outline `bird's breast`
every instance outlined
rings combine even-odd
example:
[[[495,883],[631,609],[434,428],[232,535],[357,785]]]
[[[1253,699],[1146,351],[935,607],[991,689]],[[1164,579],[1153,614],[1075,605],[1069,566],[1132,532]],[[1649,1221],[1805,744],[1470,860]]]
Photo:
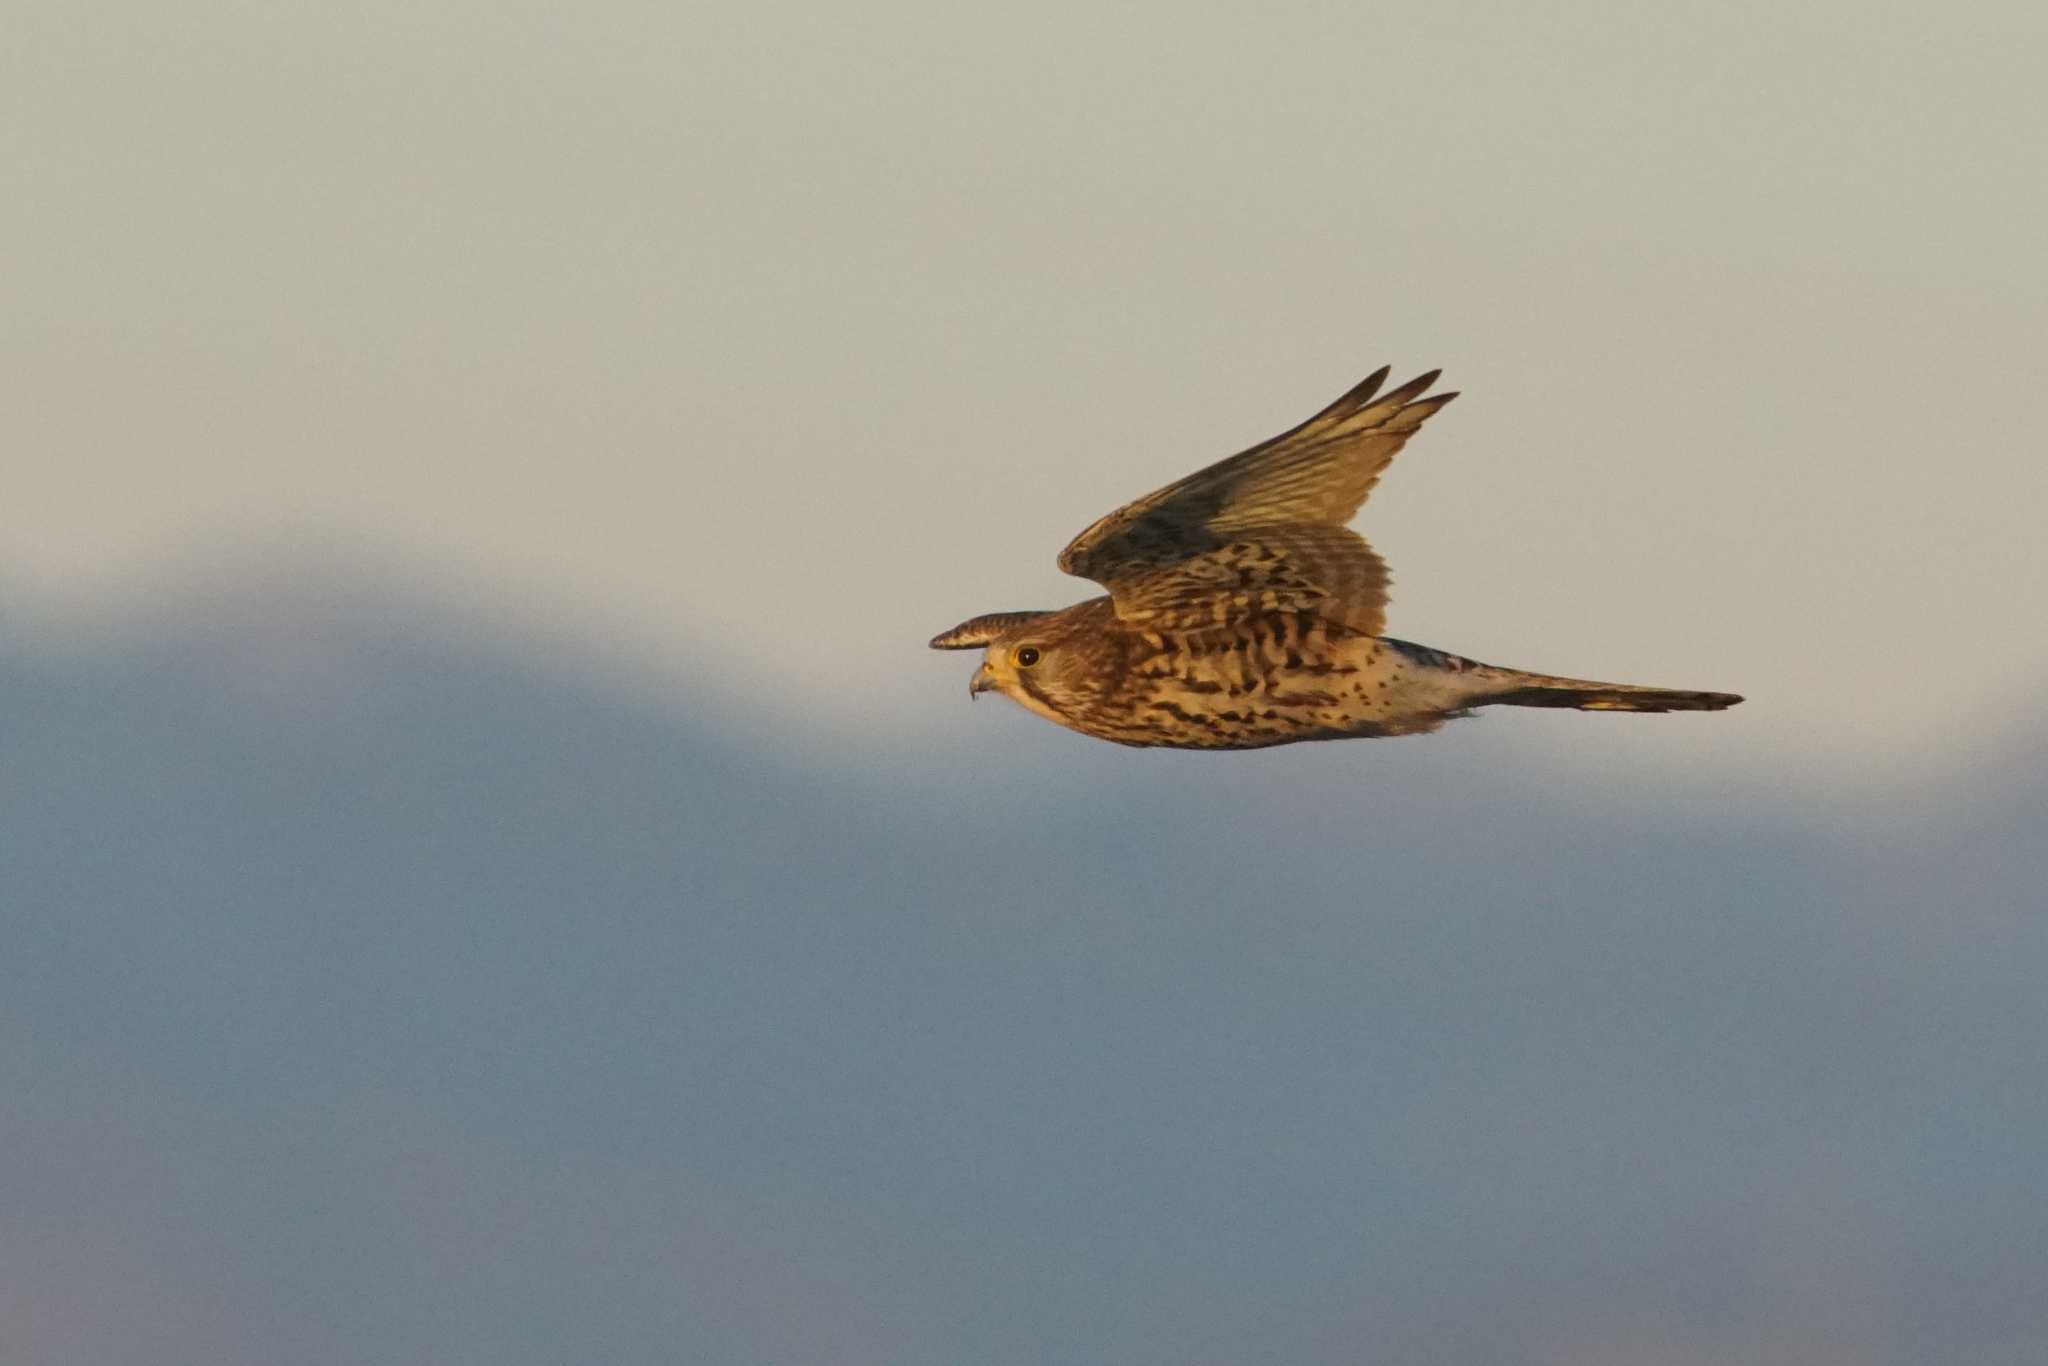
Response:
[[[1250,748],[1351,734],[1358,723],[1369,720],[1379,651],[1375,640],[1309,614],[1275,614],[1224,627],[1188,632],[1132,631],[1123,668],[1084,716],[1068,721],[1080,730],[1125,744],[1198,748]]]

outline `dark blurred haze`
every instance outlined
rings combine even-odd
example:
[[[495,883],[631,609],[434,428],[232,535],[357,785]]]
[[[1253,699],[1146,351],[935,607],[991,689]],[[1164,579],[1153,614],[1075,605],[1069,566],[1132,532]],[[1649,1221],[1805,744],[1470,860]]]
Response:
[[[6,831],[1,896],[0,1360],[27,1363],[1246,1363],[2035,1363],[2048,1358],[2048,947],[2042,729],[2015,728],[2002,765],[1860,815],[1780,803],[1781,776],[1684,798],[1500,765],[1445,737],[1232,756],[1138,754],[1002,722],[853,741],[796,733],[770,709],[632,686],[374,580],[325,570],[165,604],[93,638],[19,626],[0,641]],[[1714,724],[1721,718],[1573,718],[1580,744],[1625,746],[1632,726]]]

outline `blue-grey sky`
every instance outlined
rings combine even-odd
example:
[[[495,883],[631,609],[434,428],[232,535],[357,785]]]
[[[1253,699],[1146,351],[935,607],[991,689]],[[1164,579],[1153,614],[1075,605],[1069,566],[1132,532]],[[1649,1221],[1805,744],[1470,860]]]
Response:
[[[1879,1364],[2048,1359],[2045,804],[2044,346],[2042,16],[2013,6],[1104,7],[977,13],[948,5],[143,5],[17,4],[0,47],[0,449],[0,1360],[46,1363],[479,1362]],[[921,642],[970,613],[1075,600],[1054,551],[1110,506],[1296,421],[1379,364],[1444,370],[1465,395],[1404,454],[1358,522],[1395,568],[1394,633],[1510,665],[1749,694],[1724,716],[1493,715],[1430,738],[1225,755],[1131,754],[962,697],[966,664]]]
[[[0,1357],[43,1363],[453,1362],[1186,1363],[2034,1363],[2048,1344],[2048,1115],[2042,727],[2009,728],[2003,757],[1900,813],[1858,816],[1648,780],[1622,762],[1560,774],[1482,743],[1496,718],[1436,740],[1221,756],[1129,753],[1048,728],[939,729],[917,749],[836,749],[751,711],[609,682],[329,565],[148,619],[90,644],[10,631],[0,642],[6,853],[0,861]]]

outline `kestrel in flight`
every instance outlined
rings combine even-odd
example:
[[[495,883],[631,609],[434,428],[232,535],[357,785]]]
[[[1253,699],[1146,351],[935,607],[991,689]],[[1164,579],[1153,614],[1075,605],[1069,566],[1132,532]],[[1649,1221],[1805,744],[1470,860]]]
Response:
[[[1060,609],[979,615],[932,639],[934,649],[986,648],[969,695],[996,690],[1051,721],[1091,736],[1133,746],[1243,750],[1300,741],[1424,733],[1488,704],[1633,712],[1720,711],[1743,700],[1733,694],[1594,682],[1496,667],[1382,635],[1389,573],[1379,555],[1346,525],[1410,435],[1456,394],[1424,395],[1441,373],[1433,370],[1379,396],[1385,367],[1292,430],[1120,507],[1081,533],[1058,557],[1061,570],[1100,583],[1110,594]]]

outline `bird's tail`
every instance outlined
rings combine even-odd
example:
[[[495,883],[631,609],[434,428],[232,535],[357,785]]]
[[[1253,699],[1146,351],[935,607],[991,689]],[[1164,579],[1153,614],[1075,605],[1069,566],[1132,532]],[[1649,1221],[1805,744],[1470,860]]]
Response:
[[[1745,700],[1741,695],[1719,692],[1669,689],[1634,685],[1624,685],[1530,675],[1522,675],[1526,681],[1502,691],[1475,699],[1474,705],[1500,705],[1646,713],[1724,710]]]
[[[1650,713],[1724,710],[1745,700],[1739,695],[1719,692],[1659,688],[1537,674],[1494,666],[1405,642],[1385,640],[1406,656],[1431,668],[1462,676],[1457,688],[1460,704],[1466,708],[1495,705]]]

